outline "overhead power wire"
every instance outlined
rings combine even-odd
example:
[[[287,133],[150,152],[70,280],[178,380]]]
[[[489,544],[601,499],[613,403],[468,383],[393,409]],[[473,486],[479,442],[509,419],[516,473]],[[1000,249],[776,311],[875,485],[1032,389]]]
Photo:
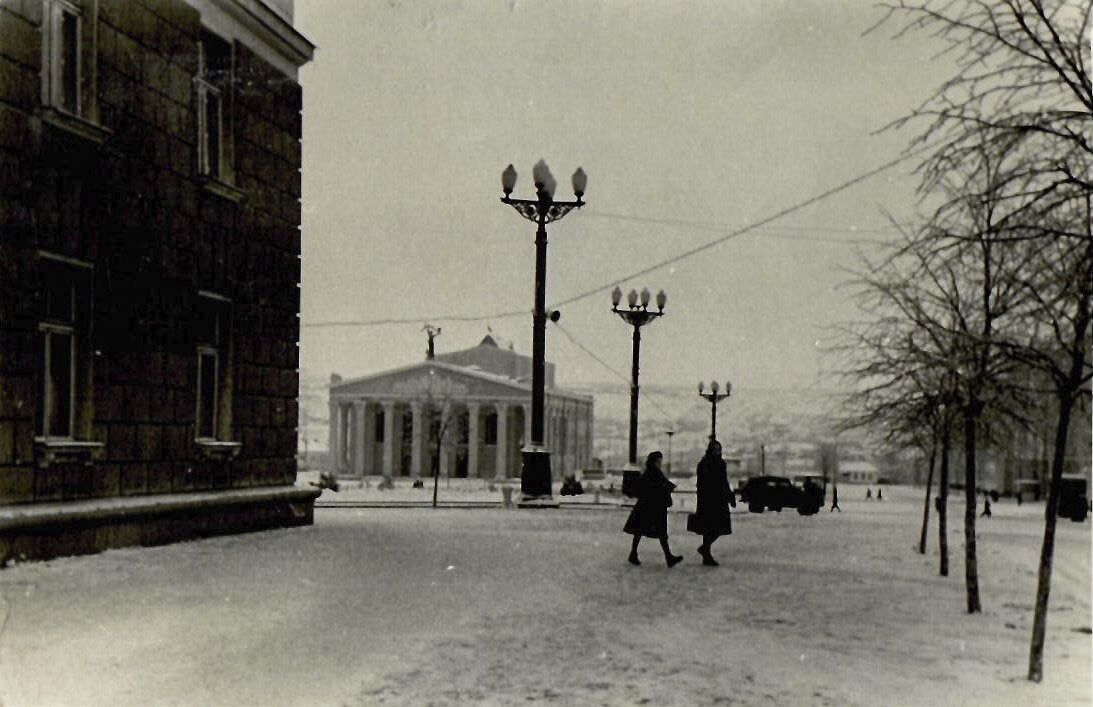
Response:
[[[809,234],[813,231],[832,233],[878,233],[894,231],[896,229],[844,229],[821,228],[810,229],[806,227],[786,226],[779,226],[772,230],[767,230],[769,226],[763,226],[760,235],[766,238],[778,238],[797,241],[831,243],[854,245],[885,245],[890,240],[850,237],[819,236]],[[591,217],[661,225],[676,226],[700,230],[722,232],[732,227],[722,224],[679,219],[639,216],[608,212],[590,211],[586,214]],[[802,231],[795,234],[791,231]]]
[[[589,348],[579,341],[569,332],[555,321],[554,327],[560,331],[567,339],[582,351],[602,366],[629,386],[631,382],[630,378],[620,372],[605,361]],[[656,401],[655,397],[646,392],[646,397],[651,404],[661,413],[665,422],[672,423],[676,422],[680,417],[669,412]]]
[[[634,279],[690,257],[754,230],[790,214],[817,203],[860,183],[909,159],[929,149],[934,149],[934,145],[928,145],[902,155],[836,186],[781,210],[752,224],[744,226],[722,236],[636,271],[589,289],[569,298],[556,303],[552,307],[557,308],[573,303],[621,284],[628,280]]]
[[[836,186],[780,210],[754,223],[735,229],[724,235],[638,270],[611,280],[556,303],[550,308],[558,308],[581,300],[621,284],[628,280],[637,278],[686,259],[717,246],[732,239],[756,230],[779,219],[827,199],[899,164],[936,147],[931,144],[903,154]],[[520,309],[481,315],[467,315],[433,316],[363,320],[301,322],[301,327],[311,328],[322,327],[370,326],[394,324],[417,324],[424,321],[457,322],[476,322],[529,314],[529,309]],[[637,221],[643,220],[668,223],[672,220],[604,213],[600,217],[625,218]]]
[[[308,322],[301,322],[300,327],[339,327],[420,324],[424,322],[474,322],[505,318],[518,315],[530,314],[532,310],[515,310],[504,312],[487,315],[463,315],[393,318],[369,320],[356,320]]]

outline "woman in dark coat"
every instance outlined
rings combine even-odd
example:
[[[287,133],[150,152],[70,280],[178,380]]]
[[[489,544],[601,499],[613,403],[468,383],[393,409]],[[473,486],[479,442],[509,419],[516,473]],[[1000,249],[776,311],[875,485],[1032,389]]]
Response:
[[[635,565],[640,565],[637,552],[639,542],[643,536],[659,539],[668,566],[672,567],[684,558],[672,554],[668,542],[667,517],[667,508],[672,505],[671,492],[676,486],[666,478],[661,469],[662,452],[654,451],[648,455],[643,473],[639,483],[638,498],[624,526],[624,532],[634,535],[628,561]]]
[[[715,566],[719,564],[711,555],[711,547],[714,541],[722,535],[732,534],[729,506],[736,507],[735,495],[729,485],[726,465],[721,455],[721,444],[715,440],[711,440],[704,456],[700,461],[697,468],[696,490],[697,494],[696,509],[688,525],[689,530],[703,537],[703,542],[697,552],[702,556],[704,565]]]

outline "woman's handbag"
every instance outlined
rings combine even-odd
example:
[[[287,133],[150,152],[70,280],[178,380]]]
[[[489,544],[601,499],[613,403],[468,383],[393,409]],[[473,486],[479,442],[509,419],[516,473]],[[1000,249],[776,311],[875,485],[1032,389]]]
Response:
[[[698,517],[696,513],[692,512],[688,513],[687,520],[687,531],[694,533],[699,533],[703,532],[698,528]]]

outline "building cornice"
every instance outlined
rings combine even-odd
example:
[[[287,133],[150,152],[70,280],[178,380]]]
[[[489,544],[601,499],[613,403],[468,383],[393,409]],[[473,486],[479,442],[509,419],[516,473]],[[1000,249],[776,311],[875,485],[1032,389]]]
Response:
[[[275,57],[265,56],[282,71],[295,78],[297,69],[313,59],[315,46],[280,15],[261,0],[188,0],[201,14],[203,23],[207,22],[212,30],[226,31],[230,28],[222,26],[225,19],[240,31],[231,32],[233,38],[247,39],[246,35],[272,51]],[[258,51],[262,55],[267,53]]]
[[[507,387],[513,392],[513,399],[521,399],[532,392],[530,383],[509,378],[477,369],[441,362],[433,359],[330,384],[328,388],[330,401],[347,402],[366,399],[402,399],[387,391],[365,395],[348,390],[353,385],[377,380],[394,375],[402,374],[417,369],[433,368],[469,378]],[[592,396],[552,387],[544,391],[547,398],[568,400],[576,402],[593,402]],[[500,397],[496,395],[471,395],[461,396],[459,400],[485,400]]]

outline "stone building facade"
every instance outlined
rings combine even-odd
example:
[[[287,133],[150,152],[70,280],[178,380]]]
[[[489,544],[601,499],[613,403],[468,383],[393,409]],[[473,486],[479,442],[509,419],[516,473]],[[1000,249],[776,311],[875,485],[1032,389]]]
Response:
[[[0,560],[94,551],[115,545],[160,543],[194,535],[311,522],[314,493],[295,487],[300,235],[301,93],[296,71],[312,57],[314,47],[292,27],[292,0],[0,0]]]
[[[498,346],[494,338],[487,335],[477,347],[444,354],[417,364],[351,380],[333,376],[330,387],[330,436],[331,462],[335,473],[342,476],[382,475],[389,477],[429,477],[437,467],[441,476],[493,479],[520,478],[523,440],[530,439],[531,401],[531,358]],[[555,480],[590,465],[592,457],[593,398],[555,388],[553,365],[547,363],[544,443],[551,453],[552,471]]]

